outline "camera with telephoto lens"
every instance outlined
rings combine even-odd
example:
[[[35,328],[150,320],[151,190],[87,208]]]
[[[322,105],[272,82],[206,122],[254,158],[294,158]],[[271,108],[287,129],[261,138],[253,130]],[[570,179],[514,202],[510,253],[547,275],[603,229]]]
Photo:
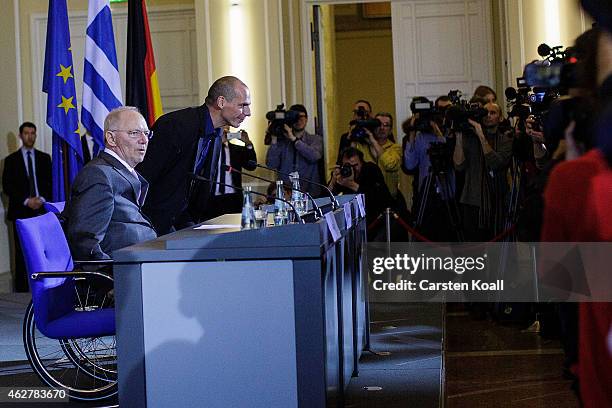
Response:
[[[350,139],[362,143],[367,143],[368,135],[365,129],[369,130],[370,132],[374,133],[381,123],[378,119],[367,119],[368,115],[366,110],[360,105],[354,112],[357,119],[350,121],[349,125],[353,127],[350,133]]]
[[[472,120],[481,123],[488,113],[479,103],[471,103],[464,99],[462,99],[462,93],[458,90],[452,90],[447,93],[453,104],[446,109],[446,122],[452,131],[459,131],[469,133],[472,129],[472,127],[467,120]]]
[[[353,169],[350,163],[344,163],[340,168],[340,174],[342,178],[347,178],[351,176],[353,172]]]
[[[282,104],[277,105],[276,110],[272,111],[266,113],[266,118],[270,123],[268,129],[269,133],[275,136],[280,137],[285,136],[285,131],[284,126],[285,124],[291,127],[299,121],[300,112],[291,110],[284,110],[284,103],[280,103]]]

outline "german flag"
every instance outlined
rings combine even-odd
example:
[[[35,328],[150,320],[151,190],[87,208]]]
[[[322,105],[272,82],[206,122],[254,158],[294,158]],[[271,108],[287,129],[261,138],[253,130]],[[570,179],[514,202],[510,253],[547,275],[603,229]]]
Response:
[[[128,24],[126,94],[126,105],[138,107],[150,126],[163,114],[158,82],[146,8],[145,0],[128,0]]]

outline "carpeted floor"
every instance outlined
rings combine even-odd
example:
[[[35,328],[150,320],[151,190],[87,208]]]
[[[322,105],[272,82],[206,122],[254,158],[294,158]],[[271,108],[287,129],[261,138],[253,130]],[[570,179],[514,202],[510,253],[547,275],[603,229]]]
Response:
[[[443,323],[444,306],[440,304],[389,304],[373,303],[371,307],[371,348],[373,353],[365,352],[360,361],[360,376],[352,379],[347,390],[346,407],[355,408],[401,408],[409,407],[432,408],[441,406],[441,390],[443,362],[442,353]]]

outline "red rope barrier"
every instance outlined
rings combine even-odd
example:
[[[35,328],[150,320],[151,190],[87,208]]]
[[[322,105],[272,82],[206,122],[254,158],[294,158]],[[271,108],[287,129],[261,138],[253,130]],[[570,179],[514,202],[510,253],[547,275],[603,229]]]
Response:
[[[397,214],[393,213],[396,220],[399,224],[401,226],[410,234],[412,234],[417,240],[425,242],[431,243],[434,242],[430,240],[421,234],[415,229],[409,225],[400,217]]]
[[[490,243],[499,241],[504,238],[511,233],[516,229],[516,224],[512,224],[511,226],[497,235],[487,242]]]
[[[395,212],[391,211],[394,218],[398,223],[401,226],[410,234],[418,240],[423,242],[432,243],[434,242],[423,235],[417,230],[408,224]],[[486,243],[491,243],[500,241],[513,232],[516,228],[516,224],[512,224],[511,226],[494,237]],[[368,226],[368,230],[377,226],[382,218],[382,213]]]
[[[380,215],[367,226],[367,230],[370,231],[374,228],[380,223],[382,218],[382,214],[378,214]]]

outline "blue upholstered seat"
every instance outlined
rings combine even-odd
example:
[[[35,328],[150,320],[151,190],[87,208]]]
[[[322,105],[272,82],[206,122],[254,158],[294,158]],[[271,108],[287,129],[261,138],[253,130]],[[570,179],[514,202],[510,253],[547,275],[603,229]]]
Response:
[[[43,205],[44,209],[48,212],[60,214],[64,209],[65,205],[65,201],[60,201],[62,202],[45,202]]]
[[[40,332],[46,336],[54,339],[92,337],[115,335],[115,316],[113,308],[86,310],[75,309],[76,299],[75,283],[72,277],[44,277],[40,276],[36,279],[32,279],[32,274],[43,272],[61,272],[72,271],[73,263],[67,242],[57,216],[53,213],[47,213],[40,216],[16,221],[17,231],[21,242],[30,284],[36,326]]]

